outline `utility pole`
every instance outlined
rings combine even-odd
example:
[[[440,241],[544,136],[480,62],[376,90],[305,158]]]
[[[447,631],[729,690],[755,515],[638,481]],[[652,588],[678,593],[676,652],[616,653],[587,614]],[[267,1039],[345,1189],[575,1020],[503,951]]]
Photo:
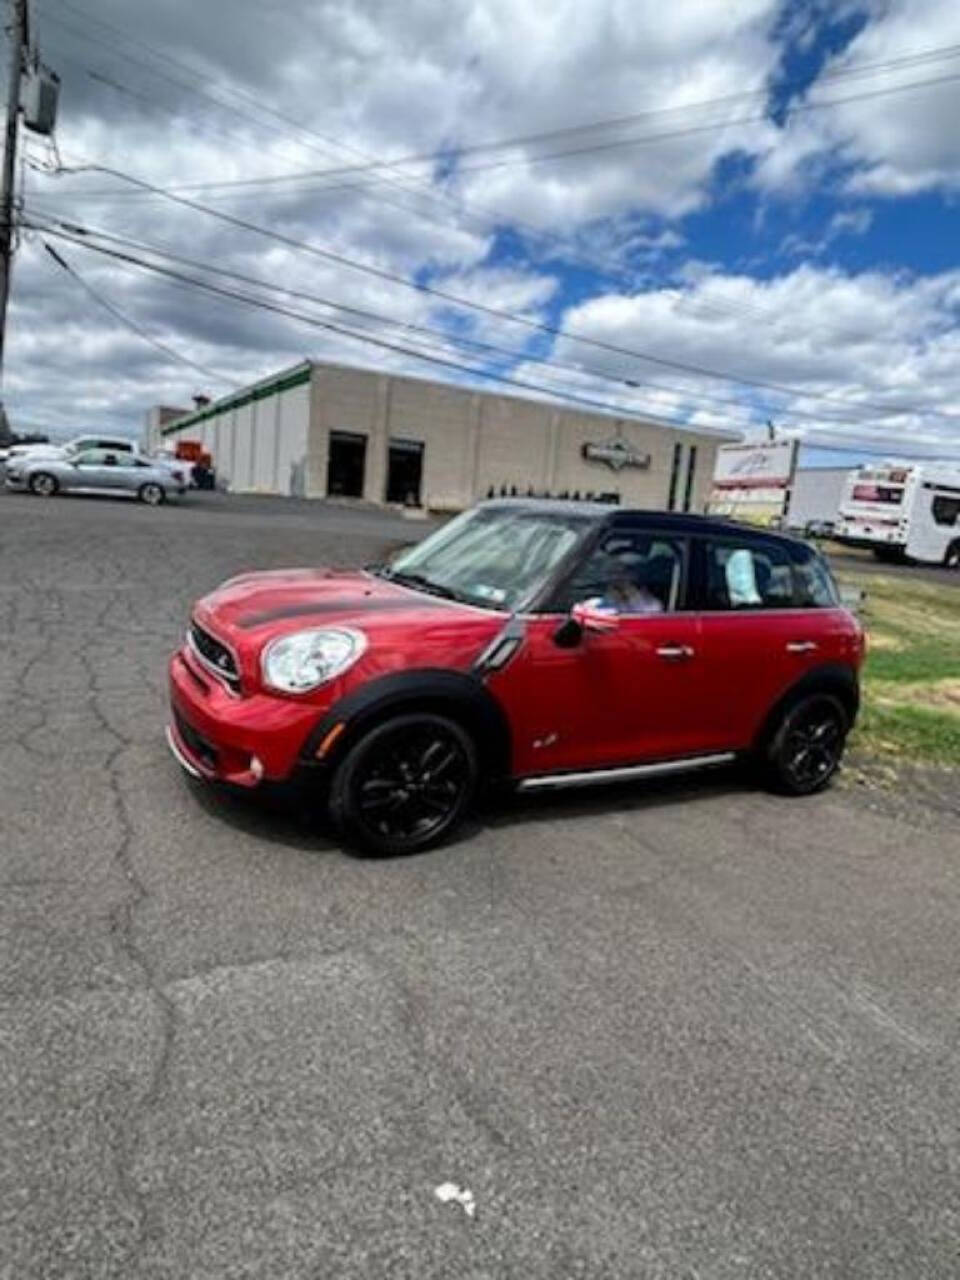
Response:
[[[12,255],[15,170],[22,80],[29,40],[27,0],[12,0],[13,22],[10,32],[11,50],[2,178],[0,189],[0,379],[2,379],[7,307],[10,289],[11,259]]]

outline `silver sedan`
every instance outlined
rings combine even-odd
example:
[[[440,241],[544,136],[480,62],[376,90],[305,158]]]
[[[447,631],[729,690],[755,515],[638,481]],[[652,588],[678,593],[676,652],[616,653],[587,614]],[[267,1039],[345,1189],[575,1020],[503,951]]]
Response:
[[[28,491],[38,496],[50,497],[62,492],[93,492],[134,496],[150,505],[160,505],[170,493],[183,494],[189,481],[184,470],[130,453],[102,449],[90,449],[67,457],[10,459],[5,468],[5,481],[9,489]]]

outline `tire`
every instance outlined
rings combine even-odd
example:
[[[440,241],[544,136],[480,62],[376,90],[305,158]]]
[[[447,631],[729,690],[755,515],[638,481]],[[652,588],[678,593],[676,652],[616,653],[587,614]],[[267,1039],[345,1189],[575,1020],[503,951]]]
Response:
[[[138,499],[148,505],[157,506],[161,505],[166,499],[165,491],[159,483],[153,482],[148,482],[140,486],[137,493]]]
[[[407,855],[432,847],[449,837],[462,820],[474,796],[478,778],[477,752],[472,738],[457,722],[436,714],[418,713],[395,716],[376,725],[354,744],[336,770],[329,793],[330,816],[345,842],[360,852],[380,856]]]
[[[769,786],[780,794],[799,796],[815,794],[827,786],[840,765],[850,724],[848,712],[840,700],[831,694],[814,692],[799,699],[787,707],[766,749],[764,762]]]
[[[950,545],[945,554],[943,564],[945,568],[957,570],[960,569],[960,539]]]
[[[55,476],[50,473],[40,471],[32,475],[29,481],[29,491],[36,496],[47,497],[55,496],[59,490],[59,483]]]

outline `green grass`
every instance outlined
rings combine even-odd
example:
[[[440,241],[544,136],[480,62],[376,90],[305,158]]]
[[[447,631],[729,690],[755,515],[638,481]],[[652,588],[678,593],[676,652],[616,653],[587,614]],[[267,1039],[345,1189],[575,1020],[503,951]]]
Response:
[[[931,763],[960,765],[960,715],[914,706],[881,706],[874,703],[867,691],[859,723],[850,744],[855,750],[868,755],[897,757]]]
[[[842,574],[842,581],[867,593],[860,615],[868,634],[868,655],[863,674],[863,702],[861,716],[851,745],[862,756],[903,759],[960,766],[960,590],[899,576],[887,578],[870,575]]]

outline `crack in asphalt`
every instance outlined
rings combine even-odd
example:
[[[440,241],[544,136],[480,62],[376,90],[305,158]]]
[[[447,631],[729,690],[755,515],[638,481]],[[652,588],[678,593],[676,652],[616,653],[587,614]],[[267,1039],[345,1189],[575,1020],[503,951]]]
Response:
[[[108,1135],[118,1187],[136,1215],[137,1233],[124,1264],[132,1269],[152,1239],[160,1235],[149,1196],[139,1187],[135,1174],[137,1150],[146,1116],[157,1107],[168,1085],[178,1015],[176,1004],[166,991],[147,952],[136,940],[136,916],[150,894],[134,860],[135,829],[121,781],[121,767],[124,756],[136,743],[112,724],[100,704],[101,692],[89,650],[96,641],[90,641],[76,652],[88,675],[88,706],[99,728],[114,739],[116,744],[105,759],[104,769],[108,790],[121,833],[112,859],[127,885],[126,897],[110,912],[110,938],[120,958],[139,975],[159,1018],[159,1043],[146,1084],[127,1116],[127,1123]],[[101,1097],[101,1114],[106,1109]]]

